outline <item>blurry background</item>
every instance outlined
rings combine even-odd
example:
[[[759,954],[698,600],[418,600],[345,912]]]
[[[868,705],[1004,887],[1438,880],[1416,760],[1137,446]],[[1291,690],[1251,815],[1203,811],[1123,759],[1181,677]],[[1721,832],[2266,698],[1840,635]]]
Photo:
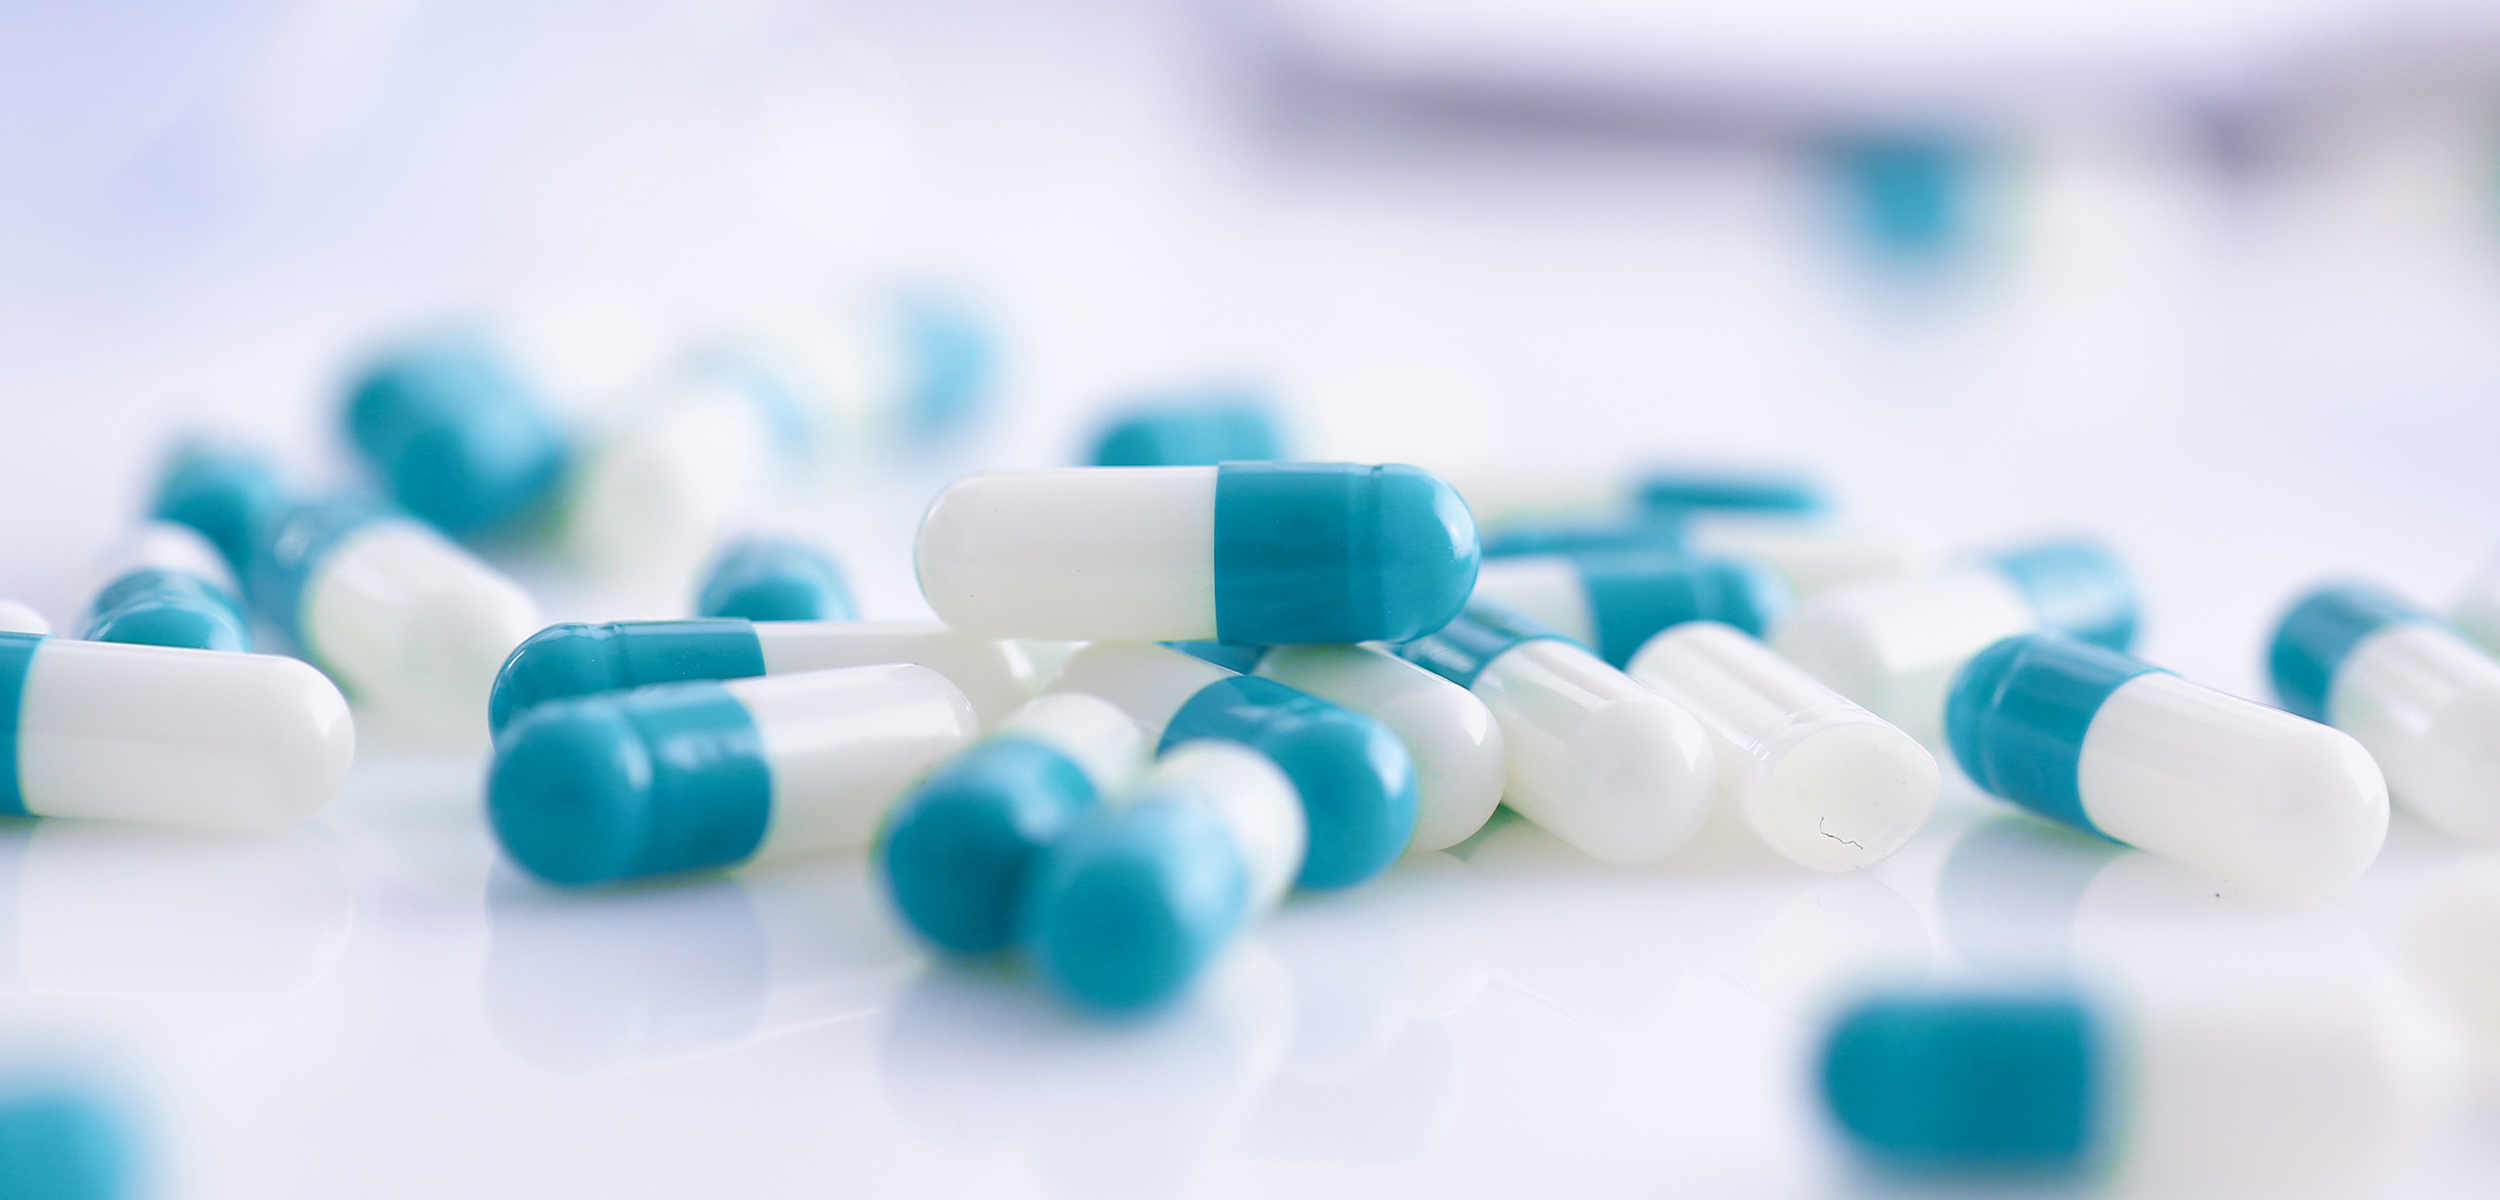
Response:
[[[916,512],[943,479],[978,467],[1076,462],[1116,400],[1211,382],[1266,388],[1311,456],[1421,462],[1486,498],[1606,481],[1661,459],[1808,466],[1862,516],[1954,547],[2072,528],[2107,535],[2141,575],[2149,657],[2232,691],[2261,696],[2258,650],[2279,604],[2315,575],[2359,570],[2444,606],[2500,541],[2500,7],[2466,0],[2187,0],[2011,5],[1955,0],[850,0],[492,4],[447,0],[20,3],[0,5],[0,481],[0,588],[66,623],[176,431],[214,426],[269,442],[305,480],[344,478],[335,414],[345,373],[382,340],[444,323],[487,327],[568,407],[595,412],[699,345],[762,344],[834,382],[864,329],[924,300],[972,315],[996,368],[975,409],[923,431],[863,418],[834,440],[814,505],[874,619],[923,615],[905,557]],[[16,1018],[90,1021],[153,1082],[164,1177],[179,1195],[688,1194],[1654,1191],[1812,1195],[1845,1186],[1797,1077],[1823,963],[1874,947],[1939,973],[1971,967],[1937,879],[1989,810],[1969,796],[1920,844],[1868,878],[1596,870],[1545,844],[1413,864],[1364,894],[1293,906],[1209,1003],[1144,1032],[1093,1029],[1004,982],[922,969],[851,862],[588,902],[548,897],[493,862],[468,759],[369,755],[347,801],[228,881],[143,868],[168,849],[9,829]],[[2388,864],[2352,897],[2262,919],[2315,953],[2319,978],[2385,978],[2396,1006],[2430,1007],[2400,966],[2411,876],[2471,855],[2401,820]],[[2358,1192],[2489,1194],[2500,1104],[2473,1089]],[[582,596],[552,615],[668,616],[660,601]],[[780,1003],[807,1032],[757,1043]]]

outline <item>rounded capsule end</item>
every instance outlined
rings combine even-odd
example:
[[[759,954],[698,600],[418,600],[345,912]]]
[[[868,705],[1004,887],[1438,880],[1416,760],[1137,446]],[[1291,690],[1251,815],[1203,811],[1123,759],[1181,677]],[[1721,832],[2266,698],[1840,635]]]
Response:
[[[614,627],[567,622],[548,627],[524,639],[508,656],[490,689],[489,726],[498,735],[518,716],[546,701],[629,687],[624,659],[617,646]]]
[[[447,339],[400,349],[370,365],[352,386],[344,418],[349,438],[380,476],[392,498],[410,512],[452,534],[489,530],[540,499],[554,482],[568,455],[563,434],[539,397],[487,345],[466,339]]]
[[[943,768],[896,807],[877,851],[891,899],[907,921],[927,939],[951,951],[980,954],[1012,943],[1033,863],[1097,797],[1092,782],[1068,757],[1032,738],[1009,735],[980,742]]]
[[[1249,888],[1247,869],[1219,819],[1203,807],[1183,801],[1148,801],[1080,821],[1041,860],[1028,897],[1026,933],[1047,976],[1061,991],[1089,1007],[1117,1013],[1150,1009],[1175,999],[1234,935],[1247,916]]]
[[[648,749],[617,704],[596,698],[535,708],[515,727],[499,748],[489,777],[487,801],[491,823],[504,851],[533,874],[550,882],[575,886],[603,882],[632,875],[652,826],[654,770]]]
[[[1376,719],[1261,677],[1222,679],[1196,692],[1169,723],[1160,746],[1165,749],[1199,737],[1243,742],[1267,756],[1287,775],[1300,795],[1308,830],[1307,851],[1295,885],[1316,890],[1348,887],[1374,877],[1395,862],[1412,839],[1420,810],[1413,758],[1394,733]]]
[[[2042,996],[1900,996],[1864,1000],[1841,1017],[1825,1041],[1821,1057],[1821,1087],[1828,1110],[1863,1152],[1886,1166],[1918,1172],[2019,1171],[2062,1173],[2085,1167],[2098,1147],[2102,1046],[2092,1015],[2073,995]]]
[[[839,621],[855,619],[856,611],[846,579],[832,556],[814,544],[781,538],[747,538],[724,545],[706,570],[696,603],[699,618],[741,618],[758,621]]]
[[[1392,464],[1374,468],[1376,537],[1380,632],[1359,640],[1407,641],[1439,630],[1464,608],[1473,590],[1481,558],[1481,546],[1472,513],[1454,488],[1434,474],[1412,466]]]

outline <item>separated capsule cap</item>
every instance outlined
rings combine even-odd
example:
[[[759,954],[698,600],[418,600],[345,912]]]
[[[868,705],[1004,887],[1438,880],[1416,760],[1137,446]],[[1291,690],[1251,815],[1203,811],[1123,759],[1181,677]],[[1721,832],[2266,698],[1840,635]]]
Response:
[[[265,456],[247,448],[194,438],[179,445],[166,465],[151,508],[151,516],[194,528],[219,549],[237,579],[246,579],[260,553],[260,544],[286,501],[275,470]]]
[[[2124,653],[2132,646],[2139,617],[2135,588],[2122,562],[2104,546],[2093,541],[2075,540],[2042,543],[1992,554],[1991,562],[2012,582],[2032,608],[2043,630],[2062,634]]]
[[[1925,1172],[2007,1170],[2066,1173],[2088,1166],[2100,1135],[2103,1036],[2084,1002],[2069,993],[2038,996],[1901,996],[1864,1000],[1840,1017],[1822,1048],[1822,1080],[1825,1102],[1838,1122],[1871,1158],[1889,1167]]]
[[[2315,721],[2326,721],[2326,703],[2336,672],[2357,643],[2380,629],[2395,624],[2437,620],[2433,615],[2386,589],[2360,581],[2324,585],[2302,596],[2282,618],[2271,644],[2268,658],[2272,683],[2286,710]]]
[[[669,682],[744,678],[766,674],[761,645],[749,621],[736,619],[560,624],[543,629],[522,642],[508,657],[493,686],[489,703],[490,730],[499,731],[520,715],[545,701]]]
[[[1762,567],[1735,559],[1693,557],[1673,552],[1615,552],[1579,556],[1576,561],[1596,628],[1598,656],[1620,670],[1653,635],[1673,626],[1696,620],[1719,621],[1758,638],[1794,604],[1788,584]]]
[[[1819,482],[1806,474],[1769,470],[1752,471],[1718,468],[1681,467],[1655,469],[1643,477],[1637,490],[1642,507],[1656,512],[1681,513],[1702,510],[1806,516],[1824,512],[1830,506]]]
[[[90,640],[230,651],[249,651],[250,639],[239,601],[220,586],[190,572],[163,568],[143,568],[126,573],[107,585],[96,598],[84,637]]]
[[[1319,889],[1348,887],[1373,877],[1397,859],[1411,839],[1418,816],[1417,782],[1411,757],[1396,735],[1374,718],[1267,679],[1244,676],[1220,680],[1199,690],[1171,718],[1157,753],[1196,738],[1214,738],[1246,744],[1274,761],[1298,790],[1308,828],[1308,847],[1296,884]]]
[[[1032,868],[1038,855],[1099,799],[1093,780],[1071,757],[1038,739],[1009,732],[983,740],[962,753],[901,801],[891,814],[878,853],[892,898],[908,922],[924,936],[951,951],[974,953],[1003,948],[1015,938]]]
[[[538,877],[557,884],[584,885],[736,863],[752,855],[763,840],[771,815],[772,779],[760,733],[747,709],[716,682],[692,682],[551,702],[530,710],[498,744],[488,783],[488,813],[505,852]]]
[[[2160,669],[2106,648],[2055,634],[2029,634],[1999,640],[1971,660],[1956,677],[1947,702],[1947,738],[1962,769],[1979,788],[2046,816],[2086,830],[2096,830],[2084,809],[2077,782],[2081,748],[2094,716],[2108,696],[2129,680]]]
[[[512,517],[545,496],[566,462],[568,448],[564,433],[540,396],[486,343],[472,338],[442,338],[404,347],[373,362],[352,386],[345,416],[348,438],[378,475],[390,497],[410,513],[456,536],[485,532]]]
[[[1138,409],[1114,421],[1102,435],[1092,456],[1094,466],[1182,466],[1275,460],[1284,457],[1279,436],[1266,406],[1255,395],[1216,393],[1190,400],[1165,403]]]
[[[1041,858],[1026,901],[1026,937],[1046,974],[1059,989],[1088,1006],[1113,1011],[1146,1009],[1176,997],[1247,920],[1250,897],[1249,870],[1221,819],[1203,804],[1147,794],[1131,805],[1099,810],[1079,821]]]
[[[735,539],[722,546],[706,570],[697,599],[697,616],[708,618],[739,618],[762,621],[841,621],[855,619],[856,611],[844,574],[832,556],[819,546],[793,539],[769,537]]]
[[[1214,538],[1215,604],[1218,641],[1256,644],[1350,643],[1374,640],[1404,641],[1438,629],[1462,609],[1474,585],[1480,557],[1476,526],[1463,500],[1440,478],[1412,466],[1309,463],[1229,463],[1218,467]]]

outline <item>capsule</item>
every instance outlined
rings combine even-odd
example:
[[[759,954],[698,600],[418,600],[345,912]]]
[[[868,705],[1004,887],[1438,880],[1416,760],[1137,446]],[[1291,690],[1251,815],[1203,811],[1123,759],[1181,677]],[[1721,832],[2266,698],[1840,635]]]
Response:
[[[698,618],[740,618],[756,621],[850,621],[857,615],[845,576],[834,558],[819,546],[795,539],[758,536],[725,542],[704,572],[695,604]]]
[[[780,483],[795,477],[812,433],[788,387],[766,368],[746,357],[722,354],[704,357],[673,374],[656,392],[586,433],[560,483],[562,512],[559,535],[565,555],[595,575],[695,571],[732,522]]]
[[[1972,659],[1952,685],[1947,723],[1950,743],[1961,768],[1979,788],[2055,820],[2183,861],[2261,892],[2317,895],[2351,881],[2375,859],[2387,831],[2388,786],[2366,750],[2350,736],[2322,724],[2192,683],[2116,651],[2062,636],[2034,634],[2003,639]]]
[[[1865,999],[1841,1015],[1826,1037],[1820,1056],[1821,1095],[1828,1111],[1861,1151],[1893,1168],[1919,1173],[1989,1169],[2053,1175],[2083,1174],[2094,1168],[2110,1133],[2109,1099],[2122,1067],[2110,1031],[2078,993],[2061,989],[2034,994],[1904,995]]]
[[[39,613],[21,602],[0,598],[0,632],[35,634],[48,634],[52,632],[50,623]]]
[[[1694,558],[1678,552],[1616,552],[1510,558],[1487,564],[1479,574],[1474,598],[1525,616],[1596,652],[1609,665],[1621,669],[1644,643],[1662,630],[1687,621],[1719,621],[1759,637],[1783,615],[1792,601],[1787,586],[1764,569],[1737,560]]]
[[[468,538],[493,532],[547,501],[567,464],[571,445],[546,400],[496,351],[480,339],[444,337],[413,342],[387,352],[365,368],[351,385],[343,416],[347,436],[392,501],[408,513],[455,537]]]
[[[988,736],[948,762],[895,806],[879,839],[878,858],[888,895],[909,924],[935,944],[956,952],[975,953],[999,949],[1015,939],[1031,865],[1075,821],[1107,797],[1126,793],[1146,767],[1145,736],[1125,713],[1101,698],[1068,691],[1041,696],[1023,706]]]
[[[482,706],[505,658],[540,622],[535,603],[519,585],[420,523],[351,499],[298,505],[275,523],[252,587],[254,605],[308,658],[334,677],[357,700],[433,737],[468,738],[481,728]]]
[[[515,649],[494,680],[488,707],[490,727],[498,733],[531,707],[545,701],[667,682],[718,680],[900,662],[914,663],[943,673],[963,691],[986,726],[1004,719],[1039,691],[1041,676],[1031,656],[1018,644],[964,636],[936,622],[760,622],[727,619],[558,624],[538,631]]]
[[[275,469],[263,454],[248,447],[205,438],[193,438],[178,444],[163,469],[151,509],[152,518],[192,527],[217,547],[234,579],[247,579],[258,556],[260,544],[288,502]]]
[[[1113,1011],[1148,1009],[1177,997],[1246,925],[1275,907],[1300,871],[1307,838],[1304,806],[1291,779],[1268,756],[1227,740],[1190,740],[1168,749],[1130,803],[1089,811],[1043,853],[1026,902],[1028,939],[1045,975],[1062,993],[1091,1008]]]
[[[1104,467],[1173,466],[1211,466],[1228,462],[1273,461],[1284,457],[1281,438],[1266,405],[1253,394],[1218,392],[1196,397],[1179,398],[1138,406],[1111,422],[1098,439],[1091,457],[1092,465]]]
[[[252,646],[236,583],[218,548],[189,526],[158,520],[144,524],[107,570],[107,580],[89,605],[83,636],[87,639],[215,650],[248,651]]]
[[[1844,696],[1926,743],[1941,742],[1946,694],[1956,674],[1977,652],[2006,637],[2035,632],[2060,633],[2121,652],[2132,646],[2137,603],[2125,569],[2107,550],[2089,542],[2050,542],[1992,555],[1947,572],[1860,583],[1821,595],[1801,605],[1767,637],[1777,651]]]
[[[1601,661],[1578,644],[1524,617],[1489,607],[1474,607],[1439,633],[1398,647],[1398,654],[1467,688],[1483,700],[1502,728],[1509,764],[1504,799],[1512,808],[1592,857],[1620,865],[1661,859],[1691,840],[1706,814],[1714,782],[1715,758],[1708,734],[1692,715]]]
[[[1241,742],[1268,756],[1291,780],[1303,805],[1309,848],[1295,883],[1309,889],[1343,888],[1371,879],[1392,864],[1411,842],[1417,822],[1418,798],[1413,759],[1394,733],[1376,719],[1268,679],[1243,676],[1174,649],[1150,643],[1096,643],[1074,653],[1051,684],[1052,690],[1083,692],[1102,697],[1129,714],[1161,752],[1196,738]]]
[[[2468,838],[2500,838],[2500,663],[2427,612],[2391,592],[2367,584],[2347,583],[2316,588],[2294,604],[2278,626],[2268,658],[2274,687],[2286,710],[2343,729],[2367,749],[2385,774],[2393,796],[2445,830]]]
[[[739,679],[663,684],[540,704],[517,721],[498,743],[488,782],[488,817],[505,852],[537,877],[559,885],[587,885],[863,845],[888,806],[909,786],[977,736],[977,721],[961,690],[931,669],[905,663]]]
[[[919,583],[936,614],[953,628],[988,637],[1118,641],[1216,640],[1254,644],[1339,643],[1412,638],[1436,629],[1462,608],[1475,577],[1479,552],[1473,520],[1457,492],[1416,467],[1305,463],[1233,463],[1215,467],[1095,468],[984,473],[961,479],[938,496],[922,520],[916,550]]]
[[[118,820],[239,828],[272,828],[296,823],[329,801],[341,787],[353,757],[355,736],[347,705],[337,688],[306,664],[289,658],[0,633],[0,724],[10,745],[0,759],[14,767],[0,782],[0,814]]]
[[[1644,473],[1634,486],[1640,508],[1657,513],[1734,512],[1802,517],[1822,514],[1832,506],[1820,483],[1808,474],[1789,471],[1684,465],[1656,467]]]
[[[1484,530],[1481,556],[1488,561],[1527,556],[1631,551],[1680,552],[1685,548],[1688,518],[1684,514],[1639,512],[1629,517],[1594,520],[1562,518],[1512,518]]]
[[[1769,845],[1793,861],[1818,870],[1854,870],[1888,857],[1925,825],[1939,790],[1939,771],[1933,756],[1914,739],[1814,680],[1754,637],[1718,622],[1698,621],[1675,626],[1655,636],[1633,656],[1627,674],[1693,715],[1709,733],[1716,765],[1717,791]]]

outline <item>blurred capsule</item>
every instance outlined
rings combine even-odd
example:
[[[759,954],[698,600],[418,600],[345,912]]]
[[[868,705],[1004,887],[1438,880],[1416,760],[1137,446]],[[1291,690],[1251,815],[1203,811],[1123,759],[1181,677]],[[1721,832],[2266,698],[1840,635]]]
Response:
[[[1256,394],[1218,391],[1206,395],[1172,398],[1137,405],[1110,423],[1099,438],[1091,456],[1092,466],[1185,466],[1282,459],[1287,456],[1267,405]]]
[[[87,639],[215,650],[248,651],[252,646],[236,581],[218,549],[189,526],[167,521],[146,522],[111,560],[104,573],[106,580],[89,605],[84,634]]]
[[[1373,647],[1338,645],[1274,646],[1257,659],[1250,672],[1369,715],[1388,727],[1407,748],[1415,763],[1419,815],[1409,850],[1440,850],[1464,840],[1482,827],[1500,801],[1507,775],[1506,745],[1500,724],[1477,695],[1433,672]]]
[[[247,579],[260,551],[261,542],[287,501],[273,465],[258,450],[195,436],[178,444],[162,470],[151,508],[152,518],[187,525],[216,545],[235,579]]]
[[[695,611],[700,618],[741,618],[753,621],[846,621],[856,619],[856,610],[842,569],[829,553],[815,544],[792,538],[757,536],[732,540],[721,545],[701,577]]]
[[[350,386],[343,417],[348,438],[391,500],[414,516],[457,538],[490,534],[547,501],[572,452],[567,437],[544,399],[493,346],[471,336],[442,336],[410,342],[385,352],[364,368]]]
[[[776,481],[795,475],[811,432],[788,388],[762,366],[740,357],[710,356],[676,372],[654,394],[624,407],[587,433],[562,484],[561,544],[566,555],[599,576],[678,576],[693,571],[739,514],[757,505]]]

